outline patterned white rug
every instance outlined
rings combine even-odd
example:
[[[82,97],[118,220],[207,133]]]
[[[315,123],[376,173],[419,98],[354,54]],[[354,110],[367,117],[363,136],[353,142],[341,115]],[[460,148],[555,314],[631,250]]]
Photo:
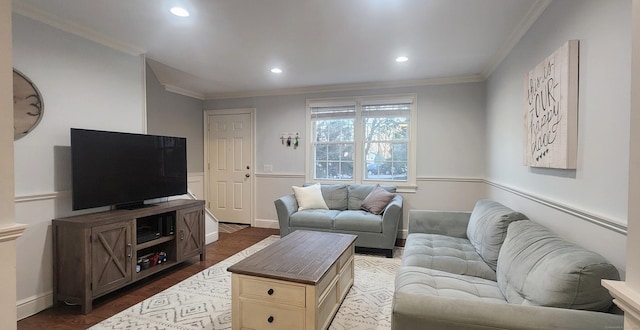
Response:
[[[271,236],[191,277],[166,290],[155,295],[89,328],[94,330],[113,329],[176,329],[180,330],[203,329],[231,329],[231,273],[225,271],[228,267],[276,241],[279,236]],[[395,275],[400,265],[403,248],[397,248],[393,259],[382,256],[355,254],[355,276],[354,283],[337,313],[329,329],[341,330],[345,329],[390,329],[391,309]]]

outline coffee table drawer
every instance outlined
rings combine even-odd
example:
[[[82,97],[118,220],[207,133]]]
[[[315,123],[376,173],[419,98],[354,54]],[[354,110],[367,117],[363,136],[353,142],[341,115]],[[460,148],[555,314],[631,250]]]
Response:
[[[239,281],[240,297],[255,299],[266,302],[271,302],[303,307],[305,306],[305,286],[303,285],[291,284],[281,281],[241,276]]]
[[[241,314],[240,323],[240,329],[305,329],[305,313],[304,309],[289,306],[270,303],[264,303],[253,301],[249,301],[241,300],[240,305]]]
[[[333,282],[333,285],[327,289],[327,294],[318,306],[318,315],[316,329],[324,329],[328,328],[329,323],[331,320],[330,316],[337,311],[338,306],[339,302],[337,295],[337,282]]]
[[[350,258],[353,257],[354,253],[354,245],[352,244],[339,258],[339,271],[341,271],[349,261]]]
[[[354,279],[354,269],[353,264],[354,260],[352,257],[342,270],[339,276],[338,283],[338,296],[341,301],[346,295],[348,291],[353,283]]]
[[[318,296],[322,295],[331,283],[336,277],[338,273],[338,269],[337,264],[333,264],[329,269],[324,276],[318,283],[316,286],[316,291]]]

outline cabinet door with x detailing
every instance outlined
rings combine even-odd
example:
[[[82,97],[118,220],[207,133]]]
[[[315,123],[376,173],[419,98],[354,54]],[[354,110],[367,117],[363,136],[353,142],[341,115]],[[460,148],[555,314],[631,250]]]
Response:
[[[132,280],[132,221],[126,221],[94,227],[91,230],[92,292],[94,297],[117,287],[124,285]]]
[[[178,260],[181,261],[199,254],[201,262],[205,260],[205,239],[204,212],[202,207],[189,208],[191,209],[178,210],[177,215]]]

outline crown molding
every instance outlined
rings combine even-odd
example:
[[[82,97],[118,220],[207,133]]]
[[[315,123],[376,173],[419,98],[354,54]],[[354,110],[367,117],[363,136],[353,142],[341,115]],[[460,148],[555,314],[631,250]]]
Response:
[[[134,56],[138,56],[146,53],[146,50],[140,48],[120,41],[95,31],[63,19],[59,17],[33,7],[24,3],[13,1],[12,4],[12,11],[17,14],[24,16],[67,32],[120,51]]]
[[[205,100],[205,95],[202,93],[200,93],[185,89],[174,85],[168,84],[163,84],[164,87],[166,91],[174,93],[193,98],[201,100]]]
[[[431,78],[401,81],[343,84],[338,84],[319,86],[265,90],[261,90],[241,92],[215,93],[205,94],[205,99],[209,100],[218,99],[243,98],[251,97],[266,96],[297,95],[302,94],[321,93],[360,90],[379,89],[422,86],[433,85],[440,85],[466,83],[480,82],[486,80],[480,75],[469,75],[471,76]]]
[[[517,27],[510,35],[500,49],[495,55],[493,60],[480,75],[486,80],[495,70],[513,49],[548,6],[553,0],[537,0],[524,18]]]

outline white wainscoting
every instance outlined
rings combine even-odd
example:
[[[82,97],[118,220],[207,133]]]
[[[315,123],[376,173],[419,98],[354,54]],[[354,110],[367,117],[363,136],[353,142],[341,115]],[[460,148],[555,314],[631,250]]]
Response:
[[[191,193],[198,199],[204,199],[205,194],[204,193],[204,172],[195,172],[193,173],[189,173],[187,178],[188,182],[188,188]]]
[[[188,174],[188,188],[192,198],[204,200],[205,196],[204,191],[205,187],[204,180],[205,175],[204,172],[194,172]],[[215,217],[207,208],[205,204],[205,232],[206,230],[205,239],[205,243],[209,244],[218,240],[219,236],[218,220]]]
[[[255,227],[279,229],[279,226],[274,201],[282,196],[292,193],[292,186],[299,186],[305,183],[305,174],[300,174],[255,173],[256,182],[255,197],[255,210],[256,218],[254,222]]]
[[[486,180],[487,192],[487,198],[498,201],[515,210],[523,213],[533,221],[540,223],[561,237],[594,252],[601,254],[619,270],[621,277],[625,279],[626,263],[626,244],[627,240],[626,233],[626,225],[601,215],[595,215],[579,208],[531,194],[525,191]]]
[[[412,209],[424,209],[470,211],[478,199],[491,198],[527,215],[534,221],[538,221],[566,239],[601,254],[616,266],[624,277],[626,250],[626,226],[606,217],[589,214],[583,210],[555,202],[512,188],[478,178],[434,177],[418,177],[416,193],[402,193],[404,200],[403,222],[400,226],[398,238],[407,238],[407,212]],[[27,230],[16,240],[17,274],[17,298],[18,320],[37,313],[53,305],[52,286],[51,233],[51,219],[81,213],[71,211],[71,195],[69,191],[56,192],[15,197],[16,222],[27,225]],[[267,228],[279,228],[274,202],[279,197],[292,193],[291,186],[305,184],[305,174],[270,174],[256,174],[255,219],[253,226]],[[203,196],[204,178],[203,173],[190,173],[188,177],[189,189],[198,200]],[[216,219],[209,214],[206,221],[206,240],[208,244],[218,239],[218,228]]]
[[[28,225],[23,235],[16,242],[16,271],[17,319],[19,320],[35,314],[53,305],[52,270],[52,253],[51,220],[57,217],[58,212],[56,203],[59,197],[63,199],[71,194],[57,193],[52,193],[28,196],[16,197],[15,204],[16,221]]]
[[[102,208],[78,211],[71,211],[71,191],[59,191],[55,192],[15,197],[15,204],[16,222],[28,226],[22,235],[16,240],[17,306],[17,319],[19,320],[35,314],[53,305],[52,271],[52,247],[51,220],[57,218],[100,211],[109,209]],[[188,189],[199,199],[203,199],[204,173],[188,173]],[[218,227],[217,222],[211,214],[206,214],[206,244],[216,241],[218,237]]]
[[[407,238],[407,217],[409,209],[426,209],[470,211],[478,199],[483,198],[485,191],[485,184],[481,178],[454,178],[432,177],[417,177],[417,187],[415,193],[402,193],[404,199],[403,210],[403,222],[399,227],[399,238]],[[305,174],[288,174],[262,173],[256,175],[256,213],[255,226],[266,228],[279,228],[274,202],[278,198],[292,193],[291,186],[295,185],[299,186],[305,183]]]
[[[494,199],[516,210],[525,214],[533,220],[539,222],[566,239],[602,255],[618,268],[622,276],[624,276],[626,249],[626,226],[615,220],[593,214],[581,209],[545,199],[514,188],[505,186],[479,178],[447,177],[424,177],[417,177],[417,189],[415,193],[402,193],[404,200],[403,222],[398,231],[398,238],[407,238],[408,211],[412,209],[471,211],[478,199],[487,198]],[[279,197],[292,193],[291,185],[302,185],[305,181],[305,174],[256,174],[256,212],[255,227],[279,228],[274,202]]]

